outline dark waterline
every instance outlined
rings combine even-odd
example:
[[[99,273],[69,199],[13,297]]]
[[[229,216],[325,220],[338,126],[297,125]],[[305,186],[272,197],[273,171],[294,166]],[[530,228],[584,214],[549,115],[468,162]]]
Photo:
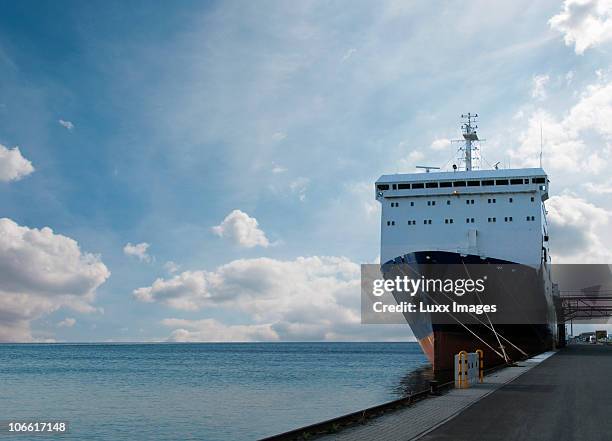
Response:
[[[8,344],[0,345],[0,414],[3,419],[56,419],[69,421],[71,433],[61,439],[115,440],[120,439],[166,439],[247,440],[285,431],[398,398],[409,390],[423,387],[418,379],[427,379],[427,361],[416,343],[208,343],[186,344]]]

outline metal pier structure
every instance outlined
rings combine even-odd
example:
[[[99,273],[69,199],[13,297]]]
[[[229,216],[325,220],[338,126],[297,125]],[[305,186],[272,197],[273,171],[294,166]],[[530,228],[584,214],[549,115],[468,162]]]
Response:
[[[599,286],[595,288],[571,291],[561,291],[559,296],[560,302],[559,314],[560,323],[570,326],[570,335],[573,335],[573,326],[575,320],[581,323],[587,323],[591,320],[595,320],[601,322],[605,319],[612,317],[612,291],[606,290],[602,291]]]

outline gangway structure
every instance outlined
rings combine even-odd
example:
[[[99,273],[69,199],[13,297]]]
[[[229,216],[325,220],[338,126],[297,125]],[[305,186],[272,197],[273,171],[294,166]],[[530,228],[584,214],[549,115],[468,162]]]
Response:
[[[570,290],[560,291],[560,296],[562,316],[562,321],[570,324],[571,328],[570,332],[573,336],[573,323],[576,319],[581,322],[587,320],[601,320],[612,317],[612,290],[602,290],[600,285],[578,290]]]

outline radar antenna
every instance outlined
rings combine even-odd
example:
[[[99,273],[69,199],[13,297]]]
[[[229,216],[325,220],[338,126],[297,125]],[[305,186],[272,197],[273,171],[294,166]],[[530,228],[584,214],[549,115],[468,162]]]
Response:
[[[467,114],[462,114],[461,117],[463,119],[463,123],[461,127],[463,132],[463,136],[465,141],[465,148],[464,146],[465,154],[465,167],[466,171],[472,170],[472,151],[473,147],[472,142],[479,140],[476,130],[478,127],[476,124],[476,118],[478,118],[478,114],[473,114],[468,112]]]
[[[441,167],[431,166],[421,166],[417,165],[416,168],[419,169],[425,169],[426,173],[429,173],[431,169],[432,170],[439,170],[440,168]]]
[[[469,171],[480,168],[482,159],[480,152],[480,144],[485,140],[478,137],[476,130],[479,127],[476,125],[478,114],[468,113],[461,115],[462,121],[461,127],[462,131],[463,139],[457,140],[451,140],[452,143],[462,143],[458,150],[459,155],[458,162],[461,166],[453,169],[456,171],[458,169],[462,169],[464,164],[465,170]]]

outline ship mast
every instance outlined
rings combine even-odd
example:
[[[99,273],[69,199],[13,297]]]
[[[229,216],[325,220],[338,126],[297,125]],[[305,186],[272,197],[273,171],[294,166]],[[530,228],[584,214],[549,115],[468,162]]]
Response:
[[[465,140],[465,171],[472,171],[472,141],[479,141],[476,131],[478,127],[476,124],[476,119],[478,116],[478,114],[472,114],[468,112],[467,114],[462,114],[461,117],[464,121],[461,127],[462,127],[463,133],[462,133]]]

